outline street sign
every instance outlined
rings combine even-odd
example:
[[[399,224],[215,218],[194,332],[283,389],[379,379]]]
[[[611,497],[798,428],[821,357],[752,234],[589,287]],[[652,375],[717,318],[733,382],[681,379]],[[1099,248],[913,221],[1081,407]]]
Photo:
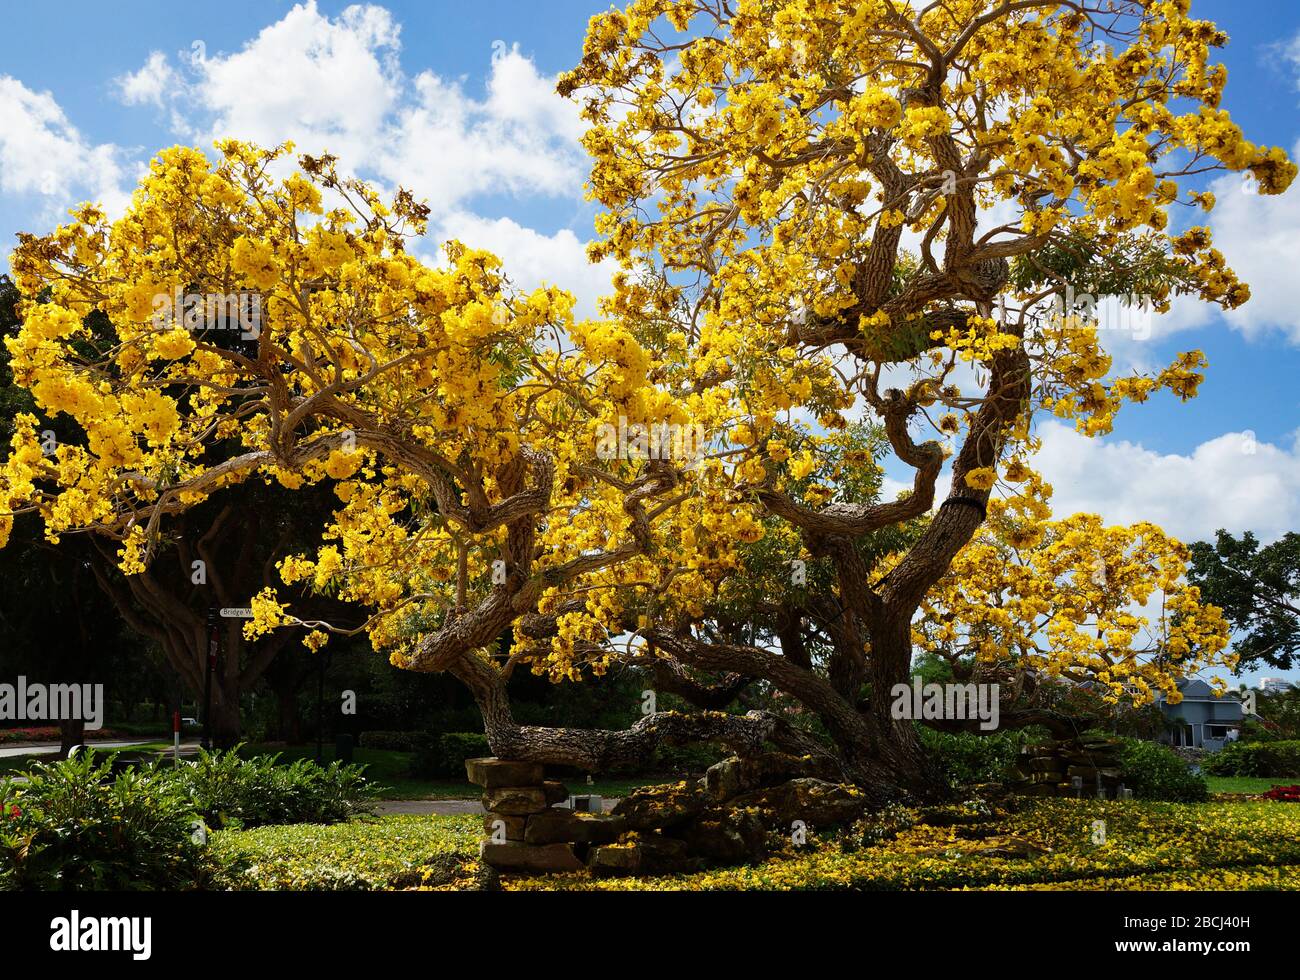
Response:
[[[232,608],[224,608],[220,609],[220,616],[223,618],[244,618],[249,619],[253,618],[253,613],[250,607],[236,607]]]

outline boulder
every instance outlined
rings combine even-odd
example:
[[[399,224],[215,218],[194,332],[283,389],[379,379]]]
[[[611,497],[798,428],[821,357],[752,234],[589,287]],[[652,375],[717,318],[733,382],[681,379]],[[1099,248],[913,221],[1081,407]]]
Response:
[[[499,830],[504,830],[504,835],[507,840],[521,841],[525,839],[525,831],[526,817],[497,813],[487,813],[484,818],[484,831],[490,838],[497,834]]]
[[[614,876],[635,875],[640,867],[641,851],[638,843],[597,846],[591,850],[588,857],[588,866],[596,876]]]
[[[704,777],[704,789],[714,801],[723,802],[737,795],[802,777],[814,777],[832,780],[834,775],[827,763],[816,760],[812,756],[799,757],[779,752],[771,752],[743,758],[734,756],[716,763],[707,770]]]
[[[465,759],[465,764],[468,781],[486,789],[494,789],[508,787],[541,786],[543,782],[543,766],[539,763],[503,760],[492,757]]]
[[[708,801],[702,788],[696,783],[679,782],[674,784],[638,788],[622,799],[611,811],[613,815],[625,817],[627,829],[638,831],[672,828],[684,824],[703,810]]]
[[[627,839],[611,845],[604,845],[592,848],[588,857],[588,866],[596,876],[611,876],[645,874],[650,875],[679,873],[698,869],[699,863],[690,856],[685,841],[654,834],[630,835]]]
[[[624,817],[600,814],[581,814],[561,809],[548,809],[528,817],[523,839],[528,843],[540,845],[562,842],[586,844],[608,844],[617,839],[627,829]]]
[[[762,789],[733,798],[729,804],[734,808],[752,808],[768,812],[773,823],[786,828],[797,820],[813,827],[818,827],[849,822],[862,814],[869,802],[866,796],[854,787],[813,778],[798,778],[779,785]]]
[[[572,844],[560,843],[539,846],[512,841],[501,844],[485,841],[480,846],[480,856],[484,863],[499,870],[507,871],[551,873],[583,870],[585,865],[578,857]]]
[[[691,853],[720,864],[734,864],[759,860],[767,853],[767,831],[763,821],[755,811],[718,808],[705,811],[690,824],[683,837]]]
[[[701,863],[691,855],[685,842],[679,839],[664,836],[660,834],[648,834],[641,837],[638,843],[640,851],[640,872],[652,875],[680,873],[699,870]]]
[[[545,790],[540,787],[507,787],[487,789],[482,798],[482,807],[490,812],[511,815],[526,815],[539,813],[550,806]]]
[[[566,801],[569,795],[568,789],[560,782],[552,780],[545,780],[542,785],[548,805],[552,805]]]

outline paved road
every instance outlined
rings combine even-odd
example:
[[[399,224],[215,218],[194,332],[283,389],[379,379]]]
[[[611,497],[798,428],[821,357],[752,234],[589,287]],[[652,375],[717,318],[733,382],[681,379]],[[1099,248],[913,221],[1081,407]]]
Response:
[[[60,749],[60,743],[52,743],[30,744],[0,747],[0,758],[42,754],[57,754]],[[100,741],[86,743],[92,748],[97,749],[127,748],[139,745],[155,743],[164,740],[157,738],[125,741]],[[196,746],[199,743],[182,741],[181,746],[182,750]]]
[[[481,814],[485,812],[479,800],[418,800],[380,801],[375,808],[376,815],[412,814],[417,815],[450,815]]]
[[[396,815],[401,814],[424,815],[479,815],[486,812],[479,799],[467,799],[463,800],[446,799],[442,800],[416,800],[382,801],[376,804],[375,811],[377,815]],[[606,813],[619,799],[608,798],[603,801]]]

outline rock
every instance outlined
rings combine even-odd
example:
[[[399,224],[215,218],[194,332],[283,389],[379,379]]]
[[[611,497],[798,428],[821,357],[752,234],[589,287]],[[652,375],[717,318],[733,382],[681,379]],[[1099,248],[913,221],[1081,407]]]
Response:
[[[835,776],[827,763],[816,760],[810,756],[799,757],[779,752],[770,752],[743,758],[734,756],[716,763],[707,770],[704,777],[704,788],[715,801],[723,802],[739,794],[778,784],[795,778],[812,777],[833,780]]]
[[[540,786],[543,782],[543,766],[539,763],[510,761],[493,757],[465,759],[466,774],[469,782],[487,789],[510,787]]]
[[[1042,756],[1033,758],[1029,760],[1029,767],[1031,772],[1038,772],[1059,771],[1060,767],[1060,763],[1053,757]]]
[[[581,814],[566,810],[549,809],[528,817],[523,839],[528,843],[540,845],[561,842],[588,844],[609,844],[627,830],[625,818],[611,815]]]
[[[1092,766],[1082,766],[1072,765],[1067,768],[1066,773],[1069,777],[1080,777],[1084,779],[1085,783],[1090,780],[1095,780],[1099,770]]]
[[[767,831],[761,818],[753,811],[717,808],[705,811],[690,824],[684,835],[684,839],[691,853],[720,864],[734,864],[761,859],[767,852]]]
[[[550,780],[545,780],[542,785],[548,805],[552,805],[566,801],[569,795],[568,789],[561,782]]]
[[[625,839],[611,845],[604,845],[592,848],[588,857],[588,865],[597,876],[609,876],[643,874],[648,875],[679,873],[698,869],[700,864],[689,855],[685,841],[654,834],[629,834]]]
[[[657,834],[648,834],[641,837],[638,843],[640,851],[640,873],[653,875],[679,873],[698,870],[701,863],[689,854],[685,841]]]
[[[630,843],[628,844],[606,845],[593,848],[588,856],[588,866],[597,876],[611,876],[634,875],[640,869],[641,851],[639,844]]]
[[[540,787],[528,787],[507,787],[487,789],[482,798],[482,807],[491,812],[512,815],[527,815],[541,812],[550,806],[545,790]]]
[[[499,870],[540,872],[545,873],[576,871],[581,870],[586,866],[578,857],[572,844],[558,843],[540,846],[512,841],[501,844],[485,841],[480,846],[480,856],[484,863]]]
[[[735,797],[730,804],[734,808],[755,808],[770,813],[773,822],[782,827],[789,827],[796,819],[814,827],[848,822],[861,815],[868,805],[868,798],[855,788],[814,778],[798,778],[782,784]]]
[[[624,817],[628,828],[635,831],[641,831],[670,828],[682,825],[701,812],[706,807],[707,799],[702,788],[696,783],[681,782],[674,784],[638,788],[621,800],[610,812],[614,815]]]
[[[523,816],[515,816],[498,813],[487,813],[484,818],[484,832],[491,837],[498,835],[498,832],[503,830],[505,839],[520,841],[525,840],[525,826],[527,818]]]

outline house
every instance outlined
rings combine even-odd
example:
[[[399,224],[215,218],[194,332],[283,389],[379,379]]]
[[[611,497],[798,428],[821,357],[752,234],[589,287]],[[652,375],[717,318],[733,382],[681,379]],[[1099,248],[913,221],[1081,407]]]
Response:
[[[1245,716],[1242,702],[1233,691],[1216,698],[1211,687],[1204,681],[1195,678],[1182,681],[1177,685],[1184,698],[1177,704],[1171,704],[1162,697],[1157,701],[1172,729],[1160,739],[1175,746],[1201,748],[1213,752],[1219,751],[1229,739],[1229,732],[1238,731]]]

